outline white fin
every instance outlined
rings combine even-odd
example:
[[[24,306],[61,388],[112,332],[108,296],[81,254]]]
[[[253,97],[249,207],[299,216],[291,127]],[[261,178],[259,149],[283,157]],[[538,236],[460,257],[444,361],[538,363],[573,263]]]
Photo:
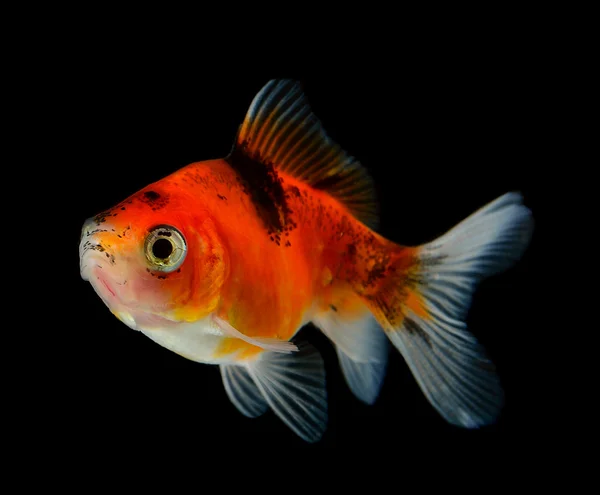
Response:
[[[301,343],[297,353],[289,354],[266,352],[260,354],[256,360],[246,364],[248,370],[262,394],[275,413],[299,436],[307,442],[317,442],[322,436],[327,426],[327,400],[325,382],[325,371],[323,361],[318,351],[311,345],[307,343]]]
[[[298,350],[297,346],[291,342],[277,339],[275,338],[255,338],[249,337],[240,332],[232,326],[227,321],[215,316],[213,319],[226,336],[240,339],[246,342],[261,348],[275,352],[284,353],[290,353]]]
[[[387,366],[389,347],[388,340],[381,327],[371,313],[365,307],[365,317],[352,320],[345,320],[343,314],[333,309],[314,318],[313,323],[335,344],[341,368],[346,382],[353,393],[358,399],[368,404],[374,403],[378,396],[382,385]]]
[[[265,413],[268,409],[268,405],[244,365],[220,365],[220,369],[225,389],[228,396],[231,401],[242,414],[251,418],[257,417]]]
[[[353,360],[338,348],[337,351],[339,361],[345,379],[350,389],[357,398],[363,402],[370,405],[376,401],[383,383],[387,366],[387,360],[380,362],[358,362]]]
[[[523,205],[521,194],[509,192],[475,213],[440,238],[420,248],[418,266],[411,289],[423,300],[423,307],[405,308],[401,328],[387,330],[388,336],[404,357],[424,394],[440,414],[449,422],[455,425],[472,428],[486,425],[496,421],[504,402],[504,394],[493,364],[486,356],[485,350],[467,330],[465,320],[477,283],[489,276],[509,268],[521,257],[532,237],[533,219],[530,210]]]

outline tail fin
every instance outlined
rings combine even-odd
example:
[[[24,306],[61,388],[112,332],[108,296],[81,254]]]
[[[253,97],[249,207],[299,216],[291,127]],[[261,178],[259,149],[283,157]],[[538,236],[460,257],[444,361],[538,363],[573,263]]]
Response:
[[[521,194],[508,193],[479,210],[444,235],[432,242],[410,250],[413,258],[407,266],[406,258],[399,261],[396,277],[402,272],[401,278],[368,303],[393,344],[402,354],[426,397],[441,415],[451,424],[471,428],[487,425],[495,421],[503,405],[504,396],[494,366],[486,356],[485,351],[466,327],[465,320],[477,284],[484,278],[508,269],[522,256],[532,236],[533,220],[530,210],[523,205]]]

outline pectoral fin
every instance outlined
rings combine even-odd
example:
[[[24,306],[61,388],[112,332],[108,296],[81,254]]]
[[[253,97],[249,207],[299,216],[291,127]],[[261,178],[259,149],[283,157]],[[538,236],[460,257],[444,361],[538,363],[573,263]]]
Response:
[[[273,338],[265,338],[249,337],[240,332],[223,319],[215,316],[213,317],[215,322],[226,336],[243,340],[244,341],[255,346],[274,352],[281,353],[289,353],[298,351],[297,346],[291,342]]]
[[[245,366],[233,365],[221,365],[220,369],[225,389],[228,396],[231,401],[242,414],[251,418],[258,417],[267,411],[268,405],[258,388],[254,382]]]

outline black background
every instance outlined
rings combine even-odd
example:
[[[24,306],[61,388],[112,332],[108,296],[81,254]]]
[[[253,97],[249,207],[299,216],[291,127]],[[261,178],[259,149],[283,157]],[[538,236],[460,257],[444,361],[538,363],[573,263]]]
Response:
[[[57,75],[42,97],[39,125],[53,133],[38,158],[65,165],[53,169],[51,190],[61,211],[62,265],[56,284],[45,281],[49,301],[54,301],[60,334],[53,334],[47,374],[41,378],[43,404],[48,397],[53,412],[41,419],[53,436],[75,451],[111,445],[127,450],[164,441],[211,447],[321,448],[344,447],[371,453],[400,443],[406,449],[425,443],[448,449],[457,446],[484,455],[518,440],[523,447],[535,444],[536,419],[542,407],[535,386],[537,340],[545,329],[536,324],[535,273],[541,203],[540,149],[549,144],[542,125],[547,118],[544,44],[500,31],[493,36],[431,38],[402,48],[388,43],[357,51],[329,49],[310,64],[286,60],[283,69],[272,54],[261,64],[242,66],[232,57],[227,71],[198,60],[181,60],[124,50],[106,51],[104,46],[91,46],[82,58],[63,53],[53,65]],[[346,388],[330,343],[312,327],[301,331],[320,348],[327,364],[330,420],[323,441],[311,446],[299,440],[271,411],[259,419],[246,419],[228,402],[217,367],[190,362],[120,324],[79,275],[77,248],[83,220],[115,204],[129,194],[191,162],[226,156],[252,98],[270,78],[287,77],[302,80],[308,99],[330,135],[369,169],[377,185],[381,209],[380,233],[401,244],[418,244],[435,238],[480,207],[508,191],[521,190],[538,223],[535,237],[523,260],[512,270],[483,283],[475,296],[467,324],[483,343],[497,366],[508,400],[498,424],[473,432],[447,425],[425,399],[398,352],[393,352],[381,396],[374,406],[361,405]]]

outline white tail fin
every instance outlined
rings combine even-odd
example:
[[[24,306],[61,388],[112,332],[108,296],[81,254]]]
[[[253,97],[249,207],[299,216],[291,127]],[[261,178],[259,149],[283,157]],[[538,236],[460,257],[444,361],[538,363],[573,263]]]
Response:
[[[406,304],[401,305],[401,324],[382,324],[391,341],[402,354],[426,397],[441,415],[450,423],[465,427],[478,427],[495,421],[503,405],[503,393],[494,366],[486,356],[483,348],[467,329],[465,321],[476,286],[483,279],[511,267],[523,254],[530,241],[533,230],[533,220],[530,210],[523,205],[521,194],[508,193],[482,208],[441,237],[416,249],[417,259],[411,273],[411,283],[399,288],[405,295]],[[381,309],[378,315],[386,315],[385,309]]]

